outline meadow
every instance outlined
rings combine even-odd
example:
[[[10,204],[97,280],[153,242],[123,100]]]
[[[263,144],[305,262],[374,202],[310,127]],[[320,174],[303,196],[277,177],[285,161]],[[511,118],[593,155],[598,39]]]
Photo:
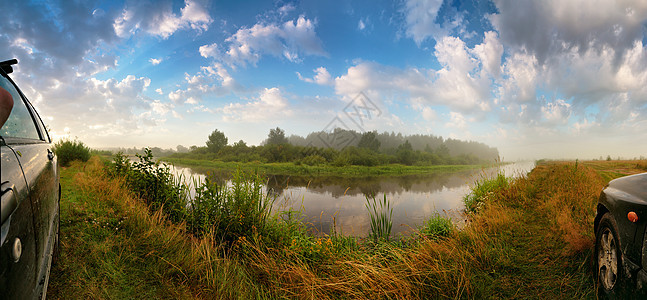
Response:
[[[269,211],[263,205],[267,199],[256,191],[261,181],[255,174],[241,171],[237,177],[238,187],[225,188],[205,183],[193,208],[179,207],[171,195],[182,194],[181,184],[169,180],[164,173],[154,174],[146,166],[150,159],[143,158],[139,165],[120,170],[119,164],[108,164],[95,156],[85,163],[76,161],[61,170],[62,193],[61,206],[61,250],[52,271],[48,297],[54,299],[84,298],[263,299],[291,298],[306,299],[357,299],[380,298],[410,299],[457,298],[522,298],[527,299],[562,298],[595,298],[596,286],[592,275],[593,221],[598,193],[611,178],[646,171],[647,161],[542,162],[527,176],[514,179],[505,178],[481,179],[466,198],[466,224],[457,226],[438,216],[433,217],[411,237],[394,239],[379,234],[377,230],[369,238],[352,238],[334,234],[318,237],[307,234],[304,225],[287,215]],[[388,200],[379,195],[367,202],[367,215],[373,208],[377,229],[388,213]],[[140,187],[150,186],[151,181],[158,185],[153,194]]]

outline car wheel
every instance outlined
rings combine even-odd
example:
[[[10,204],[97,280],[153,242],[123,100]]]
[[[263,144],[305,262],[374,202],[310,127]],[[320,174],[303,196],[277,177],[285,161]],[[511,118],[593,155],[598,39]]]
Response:
[[[601,218],[596,235],[595,258],[595,266],[597,282],[599,287],[599,292],[603,295],[609,296],[613,298],[618,295],[623,278],[622,265],[622,257],[619,243],[616,223],[610,213],[607,213]]]

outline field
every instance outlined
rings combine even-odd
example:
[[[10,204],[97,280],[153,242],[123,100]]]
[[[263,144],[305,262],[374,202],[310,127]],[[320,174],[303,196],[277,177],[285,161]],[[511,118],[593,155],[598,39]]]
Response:
[[[453,172],[465,170],[479,169],[487,166],[483,165],[447,165],[425,166],[410,166],[398,164],[394,164],[375,166],[364,166],[350,165],[341,167],[329,165],[310,166],[302,164],[296,164],[291,162],[271,163],[251,162],[247,163],[235,162],[226,162],[215,160],[202,160],[179,158],[172,158],[166,157],[161,160],[179,166],[189,166],[193,168],[205,168],[205,170],[217,169],[226,170],[234,170],[238,168],[247,171],[258,171],[265,174],[284,175],[317,176],[325,176],[329,175],[349,177],[382,176],[380,175],[391,176],[414,174],[425,174],[437,172]]]
[[[318,238],[295,234],[288,243],[270,243],[255,235],[240,238],[231,245],[225,245],[208,234],[198,237],[188,234],[185,224],[170,223],[160,211],[153,213],[127,189],[123,178],[110,179],[106,174],[102,162],[96,157],[85,163],[76,162],[61,170],[63,193],[61,201],[61,253],[52,271],[48,299],[92,299],[162,298],[183,299],[263,299],[289,298],[310,299],[357,299],[380,298],[411,299],[448,298],[493,298],[554,299],[595,298],[595,283],[592,276],[593,221],[598,193],[610,179],[646,171],[647,161],[542,162],[526,177],[475,186],[474,191],[484,189],[473,212],[468,215],[468,222],[459,230],[454,227],[442,236],[420,234],[409,239],[393,241],[377,241],[333,236]]]

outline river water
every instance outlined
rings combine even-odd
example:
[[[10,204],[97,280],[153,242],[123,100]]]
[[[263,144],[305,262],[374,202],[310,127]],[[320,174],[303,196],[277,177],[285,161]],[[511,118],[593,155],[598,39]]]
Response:
[[[370,218],[366,207],[367,195],[376,195],[376,200],[382,200],[385,194],[393,209],[393,222],[392,235],[409,235],[427,219],[437,213],[451,218],[458,226],[464,221],[463,208],[463,198],[477,179],[494,176],[501,170],[508,177],[515,177],[526,174],[534,168],[534,162],[519,162],[498,167],[448,173],[435,173],[418,175],[347,178],[331,176],[300,176],[268,175],[265,192],[276,198],[273,209],[281,212],[292,211],[291,216],[302,218],[314,235],[329,234],[334,226],[336,232],[349,236],[366,237],[370,229]],[[230,183],[226,172],[206,169],[174,166],[172,171],[185,177],[204,181],[206,174],[218,177],[219,182]],[[287,217],[289,213],[283,213],[283,217]]]

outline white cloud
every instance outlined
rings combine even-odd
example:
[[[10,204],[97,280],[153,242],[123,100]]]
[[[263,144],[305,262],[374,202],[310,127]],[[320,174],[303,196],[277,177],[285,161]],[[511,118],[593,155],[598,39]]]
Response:
[[[483,43],[475,46],[472,51],[479,59],[483,65],[483,69],[496,78],[500,77],[501,71],[501,60],[504,50],[503,46],[500,42],[495,32],[490,31],[483,33],[485,37]]]
[[[425,120],[430,121],[436,121],[437,119],[437,114],[435,110],[434,110],[429,107],[424,107],[422,110],[422,115]]]
[[[295,62],[301,60],[300,55],[314,55],[323,56],[327,55],[323,49],[321,41],[317,36],[315,30],[315,23],[311,20],[307,19],[302,15],[295,21],[288,21],[282,24],[256,24],[250,28],[241,28],[234,34],[225,40],[228,44],[224,60],[232,65],[244,65],[250,63],[255,65],[262,55],[269,54],[278,57],[284,57],[289,60]]]
[[[361,18],[358,22],[358,27],[357,25],[358,30],[362,31],[363,30],[367,27],[366,26],[363,20]]]
[[[158,94],[163,95],[163,92],[161,88],[159,88],[155,90]]]
[[[450,120],[447,124],[446,122],[446,127],[450,128],[465,129],[466,129],[467,125],[466,119],[465,118],[462,114],[455,112],[450,112]]]
[[[218,48],[218,46],[216,43],[212,43],[214,44],[200,46],[199,48],[199,52],[202,57],[208,58],[210,57],[217,58],[220,56]]]
[[[296,8],[293,3],[288,3],[279,8],[278,11],[281,16],[284,16],[291,12],[295,10]]]
[[[200,33],[207,30],[212,21],[206,8],[194,0],[185,0],[185,6],[180,9],[180,15],[173,12],[172,2],[155,2],[143,1],[131,2],[132,6],[128,6],[122,11],[121,15],[114,20],[113,27],[118,36],[125,37],[135,34],[138,30],[143,30],[149,34],[161,37],[165,39],[172,35],[177,31],[183,29],[191,29]]]
[[[559,99],[554,102],[545,103],[547,104],[541,107],[541,111],[545,120],[550,124],[555,125],[566,124],[569,118],[571,113],[570,104],[565,102],[564,100]]]
[[[298,71],[297,74],[299,79],[306,82],[319,84],[320,85],[332,85],[333,81],[331,76],[325,67],[320,67],[314,70],[316,74],[315,74],[313,78],[304,78]]]
[[[445,34],[445,32],[440,25],[435,22],[440,8],[442,6],[443,0],[407,0],[405,6],[406,35],[411,38],[419,45],[426,39],[430,37],[435,38],[439,37]]]
[[[496,51],[491,55],[478,55],[489,48],[495,48],[487,45],[495,43],[490,35],[484,42],[473,49],[469,49],[461,39],[456,37],[445,37],[439,40],[435,47],[435,55],[443,68],[439,70],[420,69],[416,68],[401,69],[385,66],[371,62],[362,62],[349,68],[347,73],[335,79],[335,90],[337,94],[351,96],[362,91],[379,91],[384,95],[398,94],[415,102],[437,105],[445,105],[455,110],[463,112],[482,112],[491,110],[492,99],[491,88],[492,81],[484,70],[489,69],[496,69],[491,61],[496,61]]]
[[[291,116],[293,113],[286,98],[282,94],[278,88],[274,87],[269,89],[265,88],[256,100],[246,103],[231,103],[228,105],[219,109],[224,115],[224,121],[242,121],[254,123],[270,120],[276,120],[283,117]]]
[[[163,59],[150,58],[149,61],[152,65],[157,65],[161,63]]]
[[[222,64],[216,62],[211,65],[201,67],[200,71],[193,75],[185,73],[186,88],[177,89],[169,93],[168,98],[177,104],[185,103],[194,105],[199,103],[205,96],[222,96],[232,92],[245,90],[237,83]]]
[[[502,84],[501,95],[501,99],[507,102],[527,103],[536,100],[536,89],[538,85],[538,64],[536,58],[533,56],[521,53],[513,53],[507,60],[504,66],[504,74],[505,79]]]

